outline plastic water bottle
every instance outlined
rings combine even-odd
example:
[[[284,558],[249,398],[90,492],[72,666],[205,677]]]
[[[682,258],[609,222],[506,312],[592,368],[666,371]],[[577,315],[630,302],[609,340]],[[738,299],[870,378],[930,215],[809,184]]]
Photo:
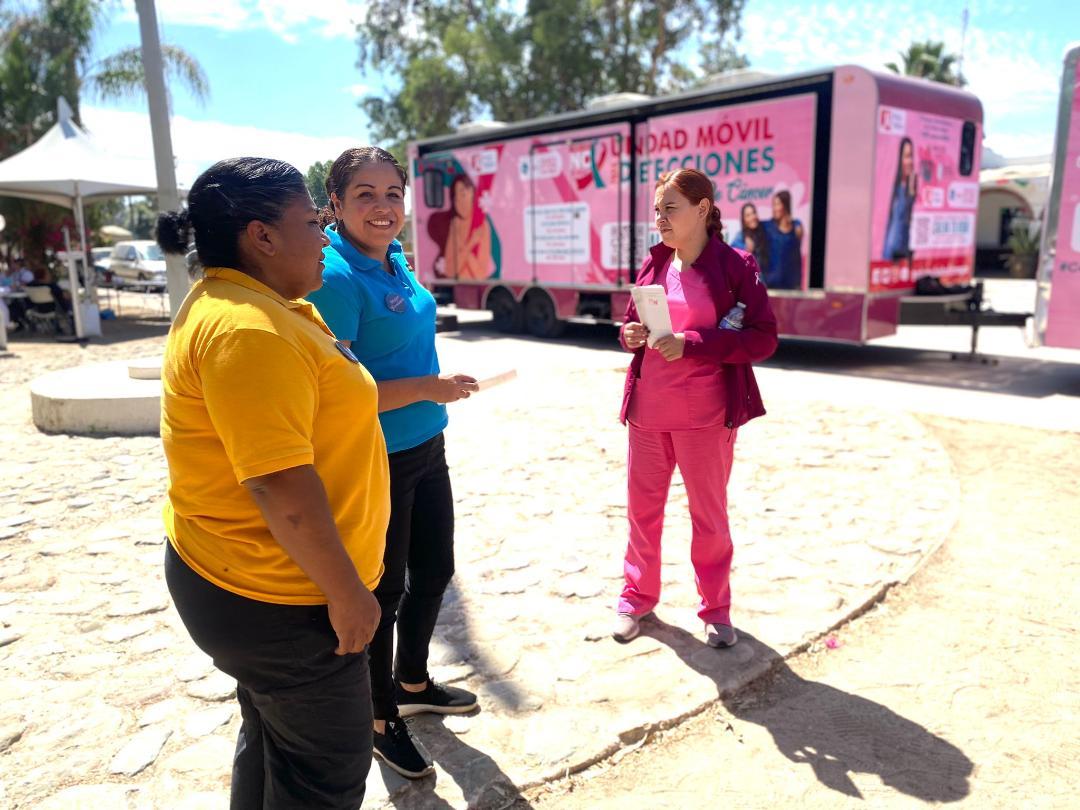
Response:
[[[737,302],[736,306],[731,309],[722,319],[719,324],[720,328],[737,331],[742,329],[746,305],[744,302]]]

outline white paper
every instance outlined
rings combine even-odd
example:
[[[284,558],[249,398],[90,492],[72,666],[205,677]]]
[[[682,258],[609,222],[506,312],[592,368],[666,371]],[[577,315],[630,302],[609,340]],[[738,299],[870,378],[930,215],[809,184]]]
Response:
[[[508,382],[516,378],[517,374],[515,369],[510,369],[501,372],[482,376],[477,378],[478,386],[478,391],[483,391],[495,386]]]
[[[664,288],[660,285],[646,285],[633,288],[631,292],[641,323],[648,328],[649,332],[646,344],[651,348],[658,339],[673,334],[668,305]]]

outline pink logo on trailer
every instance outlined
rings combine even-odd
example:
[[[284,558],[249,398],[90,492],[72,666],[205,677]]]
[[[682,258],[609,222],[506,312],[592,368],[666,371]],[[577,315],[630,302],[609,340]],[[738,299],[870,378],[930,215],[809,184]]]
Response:
[[[907,119],[906,111],[901,109],[882,106],[879,112],[879,133],[890,135],[903,135],[906,133]]]
[[[493,149],[485,149],[473,153],[470,157],[470,167],[473,173],[477,175],[490,175],[497,172],[499,160],[499,154],[497,150]]]
[[[519,161],[519,178],[523,181],[552,179],[559,176],[563,170],[561,155],[557,152],[540,152],[522,157]]]

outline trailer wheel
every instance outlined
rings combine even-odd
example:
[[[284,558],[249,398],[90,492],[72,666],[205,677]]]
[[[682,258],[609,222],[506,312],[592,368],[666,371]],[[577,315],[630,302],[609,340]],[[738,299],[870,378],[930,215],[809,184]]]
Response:
[[[542,338],[558,338],[564,331],[567,323],[559,319],[553,302],[549,296],[541,292],[534,292],[525,298],[525,326],[532,335]]]
[[[524,323],[524,314],[521,306],[514,299],[511,293],[504,289],[500,288],[492,291],[488,297],[487,308],[493,315],[493,326],[502,333],[515,334],[523,331]]]

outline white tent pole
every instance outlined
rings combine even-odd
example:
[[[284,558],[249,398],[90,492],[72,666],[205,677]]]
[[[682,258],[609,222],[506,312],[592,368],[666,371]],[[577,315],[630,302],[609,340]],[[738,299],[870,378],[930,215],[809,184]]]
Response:
[[[79,230],[79,239],[81,250],[85,256],[87,249],[85,234],[85,224],[83,202],[79,182],[75,180],[74,184],[75,198],[75,211],[76,225]]]
[[[74,185],[76,195],[75,198],[76,220],[80,235],[81,254],[84,273],[84,283],[87,299],[97,307],[96,276],[88,258],[89,253],[86,238],[86,230],[84,204],[79,183],[77,180]]]
[[[145,75],[158,186],[158,204],[161,211],[178,210],[180,202],[177,185],[170,128],[168,104],[154,0],[136,0],[141,37],[142,58]],[[167,286],[170,300],[171,317],[175,318],[189,287],[187,267],[184,257],[166,253]]]
[[[68,270],[68,276],[71,293],[72,309],[75,323],[76,337],[82,339],[85,335],[81,309],[78,292],[78,276],[72,251],[69,229],[65,226],[63,232],[66,259]],[[56,305],[57,309],[62,311],[62,301],[57,300]]]

